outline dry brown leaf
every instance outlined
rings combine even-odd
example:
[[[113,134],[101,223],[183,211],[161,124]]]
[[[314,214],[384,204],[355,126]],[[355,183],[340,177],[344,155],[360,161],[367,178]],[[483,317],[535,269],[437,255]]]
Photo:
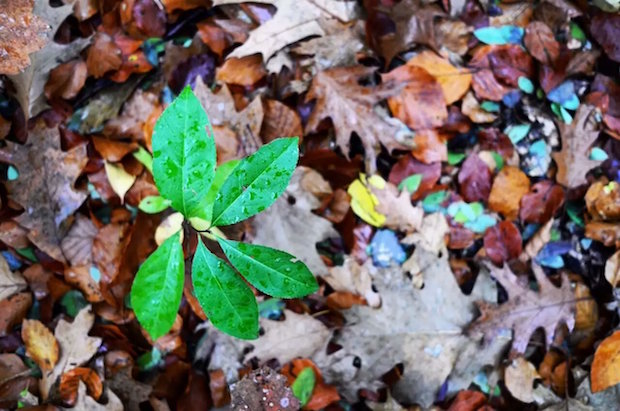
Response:
[[[147,147],[150,147],[150,143],[151,133],[147,133],[148,121],[154,113],[158,117],[161,111],[158,94],[148,91],[144,91],[138,88],[124,104],[120,116],[114,115],[104,126],[103,134],[113,139],[125,137],[130,137],[135,141],[147,143]]]
[[[217,69],[216,80],[224,83],[248,87],[251,87],[267,75],[266,71],[263,64],[262,59],[260,54],[252,55],[238,58],[232,57],[227,59],[222,66]]]
[[[596,327],[599,317],[597,301],[591,295],[589,287],[584,284],[577,283],[575,287],[576,310],[575,317],[575,330],[579,331],[594,332],[594,328]]]
[[[29,320],[25,319],[22,324],[21,336],[26,348],[26,352],[31,359],[36,363],[43,372],[48,372],[54,368],[58,361],[59,353],[59,348],[58,343],[54,336],[47,327],[37,320]]]
[[[606,280],[610,283],[612,287],[617,287],[620,283],[620,250],[614,253],[606,262],[605,267],[605,276]]]
[[[530,186],[530,181],[526,174],[521,171],[519,167],[505,166],[494,179],[488,201],[488,205],[491,210],[501,214],[506,219],[511,221],[517,219],[519,215],[520,202],[522,197],[529,192]]]
[[[30,243],[27,236],[28,231],[26,230],[14,221],[11,220],[0,223],[0,240],[7,245],[16,249],[20,249],[28,247]]]
[[[106,390],[107,404],[101,404],[94,400],[91,396],[87,395],[87,386],[80,380],[78,383],[78,388],[77,401],[74,408],[62,408],[63,411],[77,410],[88,411],[123,411],[124,407],[121,401],[111,389]]]
[[[34,0],[0,0],[0,7],[3,11],[0,15],[0,26],[2,30],[0,34],[0,74],[17,74],[29,66],[31,62],[29,56],[29,54],[37,51],[44,47],[48,39],[48,34],[49,28],[45,21],[38,16],[33,14]]]
[[[446,141],[448,136],[433,129],[418,130],[414,137],[414,147],[412,150],[412,155],[418,160],[426,164],[431,164],[448,160],[448,151]]]
[[[19,179],[7,183],[10,197],[24,208],[24,212],[14,219],[23,227],[29,230],[28,237],[35,245],[57,261],[66,262],[60,245],[67,232],[66,220],[76,211],[87,197],[86,193],[74,190],[74,184],[87,162],[86,145],[79,145],[66,152],[61,150],[59,132],[57,128],[47,128],[43,121],[39,121],[29,135],[27,143],[22,145],[7,141],[7,146],[0,151],[0,159],[16,166],[19,172]]]
[[[44,89],[45,95],[49,101],[55,98],[70,99],[75,98],[85,84],[87,76],[87,69],[86,64],[82,59],[77,59],[59,65],[51,71]]]
[[[120,162],[124,156],[138,149],[138,144],[134,142],[129,142],[129,143],[116,140],[112,140],[104,137],[93,136],[92,141],[96,151],[107,161],[112,162]]]
[[[406,190],[400,192],[396,186],[387,181],[382,187],[378,187],[371,184],[369,187],[371,191],[377,198],[379,202],[375,207],[375,211],[386,216],[383,226],[396,230],[404,231],[409,233],[419,229],[423,221],[424,213],[421,207],[413,207],[411,200],[411,194]]]
[[[585,236],[600,242],[609,247],[614,246],[617,248],[620,247],[620,224],[609,222],[591,221],[586,224]]]
[[[75,406],[78,396],[79,387],[80,383],[84,383],[87,389],[87,394],[97,400],[101,397],[103,390],[103,385],[100,377],[95,371],[89,368],[79,367],[66,372],[61,376],[59,388],[59,394],[65,404]]]
[[[297,112],[286,105],[277,100],[265,99],[263,103],[264,117],[261,132],[261,136],[264,142],[268,143],[277,138],[288,136],[292,137],[296,136],[301,139],[303,135],[301,120]]]
[[[534,365],[521,356],[513,360],[510,365],[506,367],[504,376],[506,387],[515,398],[523,402],[528,403],[534,402],[535,399],[533,391],[534,380],[540,377]]]
[[[472,122],[477,123],[486,123],[494,121],[497,117],[497,115],[493,113],[487,111],[481,108],[480,104],[472,92],[470,90],[463,99],[461,109],[462,113],[469,117]]]
[[[577,111],[571,124],[568,125],[562,122],[558,123],[562,146],[561,151],[552,153],[552,158],[556,162],[558,169],[556,177],[557,182],[568,188],[574,188],[587,183],[586,175],[589,170],[599,165],[599,161],[589,159],[589,151],[591,146],[599,135],[599,131],[593,128],[590,118],[595,109],[591,106],[582,103]]]
[[[620,220],[620,184],[614,181],[608,183],[606,181],[598,181],[594,183],[589,187],[585,197],[586,204],[588,211],[593,218],[597,220],[610,221]]]
[[[89,265],[92,261],[92,249],[93,241],[98,231],[92,220],[81,214],[77,214],[76,219],[65,237],[61,240],[61,248],[65,256],[71,264],[73,266]]]
[[[383,84],[378,86],[361,86],[357,82],[372,75],[375,69],[361,66],[334,68],[320,72],[313,79],[311,87],[306,97],[307,102],[316,98],[315,107],[306,125],[306,134],[318,131],[320,122],[328,117],[332,120],[336,133],[336,142],[344,154],[348,158],[351,133],[356,132],[360,137],[365,150],[367,170],[371,174],[376,168],[376,156],[380,149],[380,144],[384,145],[390,152],[395,149],[410,149],[413,145],[409,138],[411,134],[404,126],[394,119],[381,115],[375,110],[375,106],[381,101],[391,96],[397,95],[402,87],[387,86]]]
[[[9,353],[2,353],[0,356],[0,406],[7,408],[13,405],[21,398],[23,390],[28,388],[30,384],[29,376],[30,374],[30,368],[25,365],[22,360],[17,354]]]
[[[27,287],[27,283],[23,277],[19,272],[12,272],[4,256],[0,255],[0,300],[3,300],[23,290]]]
[[[517,353],[524,353],[532,334],[539,328],[545,329],[545,341],[548,348],[552,344],[557,326],[564,323],[570,331],[574,326],[575,299],[568,277],[563,274],[561,287],[557,288],[547,277],[540,266],[533,264],[532,269],[538,284],[538,292],[531,290],[526,286],[521,285],[507,263],[500,269],[489,264],[488,268],[493,276],[502,286],[508,294],[508,301],[500,305],[483,302],[477,303],[482,315],[470,326],[470,332],[484,334],[487,341],[492,340],[504,330],[513,330],[513,337],[512,350]]]
[[[241,57],[261,53],[265,62],[266,62],[281,49],[286,46],[308,37],[325,35],[320,23],[321,19],[336,18],[343,22],[352,21],[357,15],[356,1],[317,0],[260,0],[259,3],[274,5],[277,9],[273,17],[251,32],[246,42],[231,53],[228,57]],[[247,0],[214,0],[213,5],[236,4],[249,2]]]
[[[531,259],[535,258],[545,245],[550,241],[551,237],[551,230],[555,219],[551,219],[546,223],[533,235],[524,248],[522,253],[519,257],[520,261],[526,262]]]
[[[442,19],[441,21],[435,24],[435,33],[436,43],[440,46],[439,53],[446,58],[450,58],[452,53],[461,56],[465,55],[469,49],[468,45],[473,31],[472,27],[459,20],[452,20]]]
[[[346,257],[342,266],[330,267],[328,275],[322,277],[335,291],[347,291],[364,297],[368,305],[375,308],[380,306],[381,302],[381,298],[379,294],[373,290],[372,283],[372,277],[370,273],[373,267],[370,259],[364,265],[360,265],[352,258]]]
[[[560,53],[560,45],[556,40],[552,31],[544,22],[536,21],[531,23],[527,26],[523,40],[525,46],[534,58],[535,58],[543,64],[549,66],[553,66]]]
[[[93,277],[90,272],[90,266],[74,266],[65,268],[64,274],[64,278],[67,283],[74,286],[82,292],[88,302],[93,303],[102,302],[104,299],[100,289],[99,284]]]
[[[32,294],[29,292],[22,292],[14,295],[6,299],[0,300],[0,337],[3,337],[10,333],[15,325],[20,324],[27,314],[33,302]]]
[[[620,382],[620,331],[615,331],[612,335],[608,337],[597,347],[592,364],[591,371],[591,388],[593,393],[599,392]]]

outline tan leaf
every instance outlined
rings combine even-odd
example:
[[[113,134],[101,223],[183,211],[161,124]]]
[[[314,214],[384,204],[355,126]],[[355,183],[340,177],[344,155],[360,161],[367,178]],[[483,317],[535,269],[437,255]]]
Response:
[[[609,183],[605,180],[603,181],[597,181],[589,187],[585,197],[586,204],[588,211],[593,218],[597,220],[610,221],[620,220],[620,184],[614,181]]]
[[[27,314],[33,302],[32,294],[28,292],[22,292],[14,295],[6,299],[0,301],[0,337],[3,337],[10,333],[15,325],[20,324]]]
[[[592,364],[591,371],[591,384],[592,392],[595,393],[617,384],[620,382],[620,331],[615,331],[612,335],[608,337],[597,347]]]
[[[74,266],[65,268],[64,277],[66,282],[80,290],[84,295],[88,302],[93,303],[102,302],[104,299],[100,289],[99,284],[92,276],[90,272],[90,266]]]
[[[410,194],[406,189],[399,193],[397,187],[387,181],[382,187],[378,187],[371,184],[369,187],[371,191],[377,198],[379,202],[375,209],[379,213],[383,214],[386,218],[383,226],[396,230],[401,230],[407,232],[412,232],[419,229],[422,224],[424,213],[421,207],[413,207]]]
[[[605,276],[606,280],[610,283],[612,287],[617,287],[620,283],[620,250],[614,253],[606,262],[605,267]]]
[[[556,40],[552,30],[543,22],[539,21],[531,22],[531,23],[527,26],[523,40],[525,46],[532,55],[535,58],[543,64],[549,66],[553,66],[555,61],[559,57],[560,51],[560,45]]]
[[[555,219],[551,219],[543,226],[533,235],[524,248],[522,253],[519,257],[520,261],[526,262],[531,259],[535,258],[545,245],[550,241],[551,237],[551,230]]]
[[[183,242],[183,235],[182,224],[184,220],[184,216],[180,212],[175,212],[164,219],[157,228],[155,232],[155,240],[158,246],[160,245],[167,239],[176,233],[180,231],[180,241]]]
[[[488,201],[488,205],[490,209],[503,215],[506,219],[511,221],[518,218],[521,198],[529,192],[530,185],[530,181],[526,174],[521,171],[518,167],[509,166],[505,166],[494,179]]]
[[[73,266],[89,265],[92,261],[92,253],[93,241],[98,231],[91,219],[90,219],[78,213],[75,221],[66,235],[61,242],[61,248],[64,254],[71,264]]]
[[[0,300],[3,300],[23,290],[27,287],[27,283],[23,277],[19,272],[12,272],[4,256],[0,255]]]
[[[82,59],[77,59],[59,65],[51,71],[44,89],[46,97],[50,100],[54,98],[71,99],[77,96],[77,95],[84,85],[87,78],[87,69],[86,64]]]
[[[558,168],[556,178],[557,182],[568,188],[574,188],[586,183],[586,175],[589,170],[599,165],[600,161],[590,160],[589,155],[590,147],[598,137],[599,131],[593,128],[590,118],[595,109],[591,106],[582,103],[577,111],[571,124],[567,125],[562,122],[558,123],[562,145],[561,151],[552,153],[552,157],[556,163]]]
[[[25,365],[22,360],[17,354],[9,353],[0,354],[0,382],[0,398],[2,398],[2,403],[11,402],[16,402],[22,397],[21,393],[30,386],[30,381],[28,377],[30,376],[30,368]]]
[[[24,320],[22,324],[22,330],[21,335],[26,347],[26,352],[31,359],[36,363],[43,372],[48,372],[54,368],[58,361],[59,353],[59,346],[57,340],[47,327],[37,320]]]
[[[126,172],[122,165],[113,164],[106,161],[104,164],[106,174],[114,192],[117,194],[121,201],[121,204],[124,203],[124,199],[125,195],[129,190],[134,183],[137,177],[133,175]]]
[[[336,133],[336,143],[348,158],[351,133],[355,132],[360,136],[366,155],[367,172],[371,175],[376,168],[376,156],[380,149],[380,144],[384,145],[390,152],[395,149],[408,149],[412,148],[411,133],[403,124],[396,120],[380,114],[375,108],[378,103],[387,98],[398,94],[403,86],[388,86],[384,84],[377,86],[360,86],[359,81],[372,75],[375,69],[361,66],[335,68],[319,72],[313,79],[311,87],[306,98],[307,102],[316,98],[316,104],[306,126],[305,134],[316,132],[322,120],[328,117],[332,120]]]
[[[357,14],[356,2],[352,1],[318,0],[260,0],[259,3],[274,5],[277,9],[275,15],[250,33],[248,40],[240,47],[236,48],[228,57],[242,57],[258,53],[262,54],[265,63],[278,51],[287,45],[291,44],[308,37],[324,35],[324,31],[320,24],[320,18],[337,18],[344,22],[352,20]],[[215,0],[212,5],[236,4],[248,2],[247,0]]]
[[[73,410],[94,411],[123,411],[124,407],[121,401],[112,390],[108,389],[106,392],[107,400],[107,404],[101,404],[94,400],[91,396],[87,395],[87,386],[80,380],[78,383],[78,391],[76,405],[72,408],[61,408],[65,411]]]
[[[293,136],[303,137],[303,131],[300,117],[297,112],[286,105],[277,100],[267,99],[263,103],[264,117],[261,132],[261,136],[264,142],[268,143],[277,138],[288,136],[295,137]]]
[[[372,278],[369,271],[372,269],[372,263],[370,259],[362,266],[357,263],[353,258],[347,257],[342,265],[329,268],[329,274],[322,278],[336,291],[347,291],[361,296],[365,298],[368,305],[375,308],[380,306],[381,302],[381,297],[372,287]]]
[[[39,121],[29,135],[27,143],[22,145],[7,141],[7,146],[0,151],[0,160],[16,165],[19,172],[19,179],[7,183],[10,197],[24,208],[24,212],[14,219],[23,227],[29,230],[28,237],[34,244],[47,254],[58,261],[65,262],[65,257],[62,252],[60,244],[66,233],[68,228],[63,222],[72,215],[87,197],[86,193],[74,189],[74,184],[87,162],[86,145],[79,145],[66,152],[61,150],[59,132],[57,128],[47,128],[43,121]]]
[[[0,74],[17,74],[29,66],[31,62],[29,54],[37,51],[44,47],[48,39],[48,34],[49,28],[45,21],[38,16],[33,14],[33,6],[34,0],[1,0],[0,7],[3,11],[0,15],[0,26],[2,30],[0,37]]]
[[[138,149],[138,144],[134,142],[129,143],[97,136],[93,136],[92,139],[93,144],[98,153],[106,160],[110,162],[119,162],[128,154]]]
[[[512,395],[512,396],[521,401],[527,403],[532,403],[535,399],[533,391],[534,380],[540,377],[534,365],[520,356],[513,360],[510,365],[506,368],[504,377],[506,386]]]

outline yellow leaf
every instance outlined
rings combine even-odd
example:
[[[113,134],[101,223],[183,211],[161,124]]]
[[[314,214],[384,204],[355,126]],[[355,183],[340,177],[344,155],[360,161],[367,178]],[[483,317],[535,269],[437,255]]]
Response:
[[[174,234],[180,231],[180,242],[183,243],[183,236],[182,225],[184,218],[182,214],[177,212],[170,215],[160,223],[156,230],[155,235],[155,240],[158,245],[160,245],[167,239]]]
[[[384,223],[386,218],[385,215],[379,213],[374,209],[379,203],[378,198],[371,192],[367,186],[368,182],[364,174],[361,174],[359,179],[350,184],[348,190],[348,194],[352,197],[351,202],[351,206],[355,214],[359,216],[363,220],[372,225],[380,228]],[[378,176],[372,176],[370,179],[373,185],[381,185],[382,178]]]
[[[132,186],[136,180],[136,176],[132,175],[128,173],[120,166],[111,163],[105,162],[105,171],[111,186],[114,191],[120,198],[122,203],[124,201],[124,197],[127,192]]]
[[[21,333],[25,346],[27,355],[38,365],[41,370],[45,371],[49,371],[53,369],[58,360],[59,352],[58,342],[50,330],[37,320],[29,320],[25,319],[22,324],[22,329]]]

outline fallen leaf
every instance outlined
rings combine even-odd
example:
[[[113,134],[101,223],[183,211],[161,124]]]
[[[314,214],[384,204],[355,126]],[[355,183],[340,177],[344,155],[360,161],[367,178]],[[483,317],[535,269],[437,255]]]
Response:
[[[69,405],[75,405],[78,398],[79,385],[82,383],[87,387],[87,394],[97,400],[101,397],[103,390],[102,380],[96,372],[89,368],[81,367],[77,367],[63,374],[60,379],[59,390],[60,395],[64,402]]]
[[[47,1],[39,0],[34,2],[33,18],[28,17],[32,2],[20,0],[19,7],[15,7],[12,3],[10,9],[23,15],[12,22],[0,23],[3,27],[8,24],[10,28],[17,22],[28,25],[32,31],[20,32],[24,28],[17,27],[17,32],[21,39],[27,39],[27,45],[20,45],[20,52],[30,53],[30,65],[26,68],[27,60],[22,62],[18,72],[8,75],[15,89],[15,97],[20,104],[27,119],[35,116],[48,107],[45,98],[44,88],[50,73],[59,63],[74,59],[90,42],[90,38],[79,38],[68,44],[60,44],[53,41],[61,24],[73,11],[73,6],[69,4],[58,7],[52,7]],[[41,19],[35,16],[42,16],[51,29],[45,32],[44,24]],[[46,41],[41,40],[44,33],[47,37]],[[24,34],[28,37],[20,37]]]
[[[140,404],[148,400],[149,397],[153,390],[152,386],[141,382],[134,379],[132,375],[132,365],[126,365],[121,368],[113,372],[111,376],[109,374],[107,381],[109,388],[111,388],[121,400],[126,407],[126,411],[140,411]]]
[[[477,123],[486,123],[494,121],[498,116],[481,108],[480,104],[471,91],[465,95],[463,99],[461,109],[463,114],[465,114],[472,122]]]
[[[303,409],[310,411],[318,411],[323,409],[332,403],[341,399],[335,387],[325,384],[320,371],[316,365],[310,359],[295,359],[291,362],[286,364],[282,367],[281,373],[287,378],[289,385],[293,384],[297,377],[304,369],[309,367],[313,370],[316,380],[311,396],[308,402],[304,405]]]
[[[620,224],[608,222],[593,221],[586,223],[585,237],[599,241],[609,247],[613,246],[620,247]]]
[[[428,71],[416,65],[403,65],[383,75],[382,79],[389,88],[401,89],[400,93],[388,98],[388,105],[393,115],[405,123],[410,128],[416,130],[428,129],[442,126],[448,116],[443,88],[440,84]]]
[[[138,88],[124,104],[121,112],[119,116],[114,116],[106,123],[103,130],[103,134],[113,139],[117,139],[123,137],[131,137],[133,141],[144,142],[150,148],[151,133],[147,133],[148,120],[154,113],[158,117],[162,110],[159,102],[159,98],[156,93],[148,91],[144,91]],[[105,154],[100,152],[108,161],[118,161],[107,157]],[[95,138],[92,138],[96,148]],[[119,95],[117,99],[123,99]],[[98,147],[103,148],[100,143]],[[127,148],[132,145],[126,145]]]
[[[60,408],[65,411],[73,410],[94,411],[123,411],[124,407],[121,401],[112,390],[106,390],[107,402],[105,405],[97,402],[91,396],[87,395],[87,386],[80,380],[78,383],[77,401],[74,408]]]
[[[562,206],[564,202],[564,191],[561,186],[555,184],[549,180],[541,180],[532,186],[529,192],[522,197],[521,200],[519,215],[521,220],[528,223],[532,223],[543,224],[550,220]]]
[[[617,13],[596,13],[592,18],[590,22],[590,29],[592,36],[602,47],[605,52],[610,59],[616,62],[620,62],[620,48],[616,40],[620,29],[620,15]]]
[[[61,248],[63,253],[71,264],[73,266],[89,265],[92,260],[92,249],[93,241],[97,233],[97,229],[92,220],[78,213],[73,224],[61,242]]]
[[[592,392],[595,393],[606,389],[620,382],[620,373],[617,371],[620,366],[620,331],[616,331],[611,335],[603,340],[596,350],[592,364],[591,371],[591,384]]]
[[[539,327],[545,331],[545,340],[547,347],[551,345],[558,325],[565,324],[571,331],[574,325],[575,298],[567,276],[563,274],[561,287],[557,288],[547,277],[540,266],[533,264],[532,269],[538,284],[538,292],[531,290],[526,286],[520,285],[516,277],[508,265],[504,264],[502,268],[488,266],[492,275],[502,286],[508,294],[508,301],[500,305],[483,302],[477,303],[482,315],[469,327],[470,332],[484,334],[487,341],[492,340],[504,330],[513,330],[512,350],[517,353],[525,353],[530,337]]]
[[[75,98],[85,84],[87,76],[87,69],[86,64],[82,59],[77,59],[62,64],[53,69],[50,73],[44,89],[45,95],[49,101],[55,98],[70,99]]]
[[[87,301],[91,303],[96,303],[105,301],[100,289],[99,282],[95,280],[91,274],[90,266],[74,266],[65,268],[64,274],[64,278],[66,282],[80,290],[84,295]]]
[[[358,82],[372,74],[375,69],[360,66],[334,68],[320,72],[313,79],[311,87],[306,97],[307,102],[316,98],[315,107],[306,125],[306,134],[318,131],[319,124],[324,119],[330,116],[336,131],[336,142],[347,159],[349,158],[350,138],[352,133],[356,132],[360,137],[365,150],[367,170],[371,174],[376,168],[376,156],[382,143],[388,150],[411,148],[410,132],[402,124],[398,125],[386,116],[381,116],[375,109],[375,105],[386,98],[398,94],[401,86],[396,87],[383,84],[376,86],[360,86]]]
[[[329,274],[323,276],[323,279],[336,291],[347,291],[364,297],[368,305],[375,308],[381,306],[381,296],[372,288],[372,278],[370,272],[372,265],[368,262],[363,265],[359,265],[353,258],[347,257],[341,266],[330,267]]]
[[[2,353],[0,356],[0,381],[3,381],[0,384],[0,406],[9,407],[10,403],[15,404],[22,396],[23,390],[28,388],[30,381],[28,377],[30,376],[30,369],[24,364],[22,360],[17,354],[9,353]]]
[[[271,4],[277,8],[275,15],[256,29],[250,32],[250,36],[244,44],[233,51],[228,57],[242,57],[258,53],[262,54],[265,63],[281,49],[286,46],[308,37],[325,35],[320,23],[321,19],[328,18],[337,18],[344,22],[350,21],[357,16],[356,2],[350,1],[342,1],[326,0],[318,4],[311,0],[302,0],[298,1],[288,0],[259,0],[263,4]],[[213,5],[237,4],[247,2],[244,0],[214,0]]]
[[[129,143],[102,137],[93,136],[92,139],[93,144],[98,153],[108,162],[120,162],[126,155],[135,151],[139,148],[138,144],[134,142]]]
[[[0,300],[3,300],[27,288],[27,284],[25,280],[22,275],[18,272],[12,272],[4,256],[0,255]]]
[[[454,103],[461,99],[467,92],[472,80],[472,75],[466,70],[458,68],[451,64],[449,60],[443,58],[430,51],[425,50],[417,54],[407,61],[406,65],[419,67],[425,70],[436,79],[442,89],[446,105]]]
[[[123,253],[129,239],[127,225],[122,223],[112,223],[104,226],[99,230],[93,241],[92,255],[93,259],[93,263],[100,271],[102,277],[101,279],[102,287],[111,283],[116,279],[120,269]]]
[[[262,57],[258,54],[238,58],[234,57],[228,58],[221,67],[217,69],[216,77],[217,81],[225,83],[247,87],[251,87],[267,75],[267,73],[263,65]]]
[[[381,377],[397,364],[402,364],[403,369],[398,380],[392,388],[393,397],[404,403],[416,403],[424,407],[431,405],[444,382],[449,378],[449,394],[468,387],[473,377],[486,364],[493,364],[505,345],[497,340],[497,346],[488,347],[481,356],[477,341],[462,334],[462,330],[474,318],[476,311],[473,301],[485,285],[480,275],[471,297],[462,293],[451,272],[446,255],[440,258],[429,252],[421,255],[421,263],[428,268],[424,289],[412,288],[409,281],[400,268],[381,269],[375,277],[375,286],[382,297],[382,307],[377,309],[366,306],[355,306],[343,312],[347,323],[332,341],[342,347],[329,355],[321,350],[312,358],[322,372],[326,382],[338,386],[340,394],[349,401],[357,401],[359,389],[375,390],[382,387]]]
[[[620,220],[620,184],[614,181],[607,183],[605,179],[604,181],[596,181],[589,187],[585,197],[586,205],[589,213],[595,220],[612,221]]]
[[[599,161],[591,160],[589,156],[589,151],[590,147],[598,137],[600,131],[593,129],[591,120],[589,120],[595,109],[591,106],[582,104],[577,111],[571,124],[568,125],[562,122],[558,124],[562,145],[561,151],[557,152],[552,152],[552,157],[558,168],[556,178],[557,182],[568,188],[574,188],[587,183],[586,175],[589,170],[600,164]]]
[[[28,55],[37,51],[44,47],[48,40],[48,34],[49,28],[44,20],[37,15],[33,14],[34,0],[3,0],[1,4],[2,9],[8,12],[0,14],[0,27],[3,27],[3,34],[0,38],[0,55],[2,55],[2,60],[0,63],[0,74],[15,75],[28,67],[32,63]]]
[[[264,118],[260,134],[265,144],[283,136],[298,136],[301,140],[303,137],[303,128],[298,114],[286,105],[277,100],[267,99],[263,101]]]
[[[0,300],[0,337],[3,337],[10,333],[15,325],[20,324],[27,314],[33,302],[32,294],[28,292],[22,292],[14,295],[6,299]]]
[[[126,172],[122,165],[117,165],[106,161],[104,164],[106,174],[114,192],[117,194],[121,201],[121,204],[124,203],[124,199],[125,195],[134,183],[137,177]]]
[[[215,407],[222,407],[230,403],[231,400],[227,382],[226,381],[225,376],[222,370],[217,370],[209,373],[209,390]]]
[[[426,164],[430,164],[448,160],[448,150],[446,142],[447,139],[445,135],[432,129],[430,129],[417,131],[413,139],[414,147],[411,153],[415,158]]]
[[[522,239],[518,228],[511,221],[501,221],[500,223],[486,230],[484,237],[484,248],[490,260],[497,265],[503,264],[520,256],[522,251]]]
[[[39,367],[43,373],[51,371],[58,362],[59,352],[59,346],[57,341],[47,327],[37,320],[23,320],[21,336],[25,344],[27,354]]]
[[[517,219],[519,215],[520,204],[522,197],[528,193],[530,188],[530,181],[526,174],[517,167],[509,166],[504,166],[495,178],[491,190],[488,200],[489,209],[503,215],[505,219],[512,221]]]
[[[110,71],[116,71],[121,67],[123,60],[121,51],[110,34],[103,32],[99,32],[94,35],[92,43],[88,50],[86,63],[87,65],[88,73],[96,78],[100,78]]]
[[[599,314],[597,302],[592,296],[589,287],[584,284],[577,283],[575,289],[576,308],[575,319],[575,330],[593,332],[599,320]]]
[[[535,258],[545,245],[550,241],[551,237],[551,230],[553,226],[554,220],[550,219],[533,235],[524,248],[523,252],[520,257],[519,257],[521,261],[526,262],[531,259]]]
[[[617,287],[620,283],[620,251],[616,251],[606,262],[605,266],[605,270],[604,274],[606,279],[611,285],[613,287]]]
[[[43,122],[38,122],[35,128],[30,132],[27,143],[23,145],[7,142],[7,146],[0,151],[0,160],[16,165],[19,172],[19,179],[7,183],[10,197],[24,208],[24,212],[15,219],[20,225],[29,230],[28,237],[34,244],[47,254],[58,261],[64,262],[65,258],[60,245],[67,232],[65,220],[72,215],[87,197],[86,193],[74,189],[73,185],[87,162],[85,145],[79,145],[67,152],[60,150],[60,136],[57,128],[46,128]]]
[[[60,348],[60,355],[58,361],[52,370],[44,373],[39,385],[42,397],[46,399],[49,393],[50,388],[62,374],[75,368],[80,366],[90,359],[97,351],[102,342],[101,338],[90,337],[88,334],[94,322],[95,317],[91,310],[90,305],[79,311],[79,312],[71,324],[63,319],[59,321],[56,327],[54,335]],[[80,400],[80,395],[78,395],[78,405]],[[87,390],[84,386],[84,392]]]
[[[560,45],[556,40],[554,35],[550,28],[543,22],[537,21],[533,21],[527,26],[523,40],[525,46],[532,55],[536,59],[543,64],[549,66],[553,66],[560,53]]]
[[[512,361],[510,365],[506,367],[504,377],[505,383],[512,396],[521,401],[527,403],[532,403],[535,399],[533,391],[534,387],[534,381],[540,377],[534,365],[521,356],[520,356]]]
[[[490,195],[492,180],[492,174],[487,164],[475,153],[471,153],[463,163],[458,175],[459,191],[465,201],[469,202],[482,201],[486,201]]]
[[[407,190],[403,190],[399,192],[398,188],[392,184],[380,178],[372,178],[379,176],[374,176],[369,179],[369,189],[372,194],[376,196],[378,203],[375,207],[375,211],[386,217],[382,226],[395,230],[399,230],[407,232],[412,232],[420,228],[424,214],[423,210],[419,207],[413,207],[411,200],[411,196]]]
[[[309,168],[301,166],[296,169],[284,194],[269,208],[255,217],[252,223],[255,233],[252,242],[258,244],[276,248],[287,252],[304,262],[315,276],[323,276],[328,273],[328,269],[318,253],[314,245],[327,239],[339,236],[330,221],[311,212],[320,206],[320,201],[304,187],[306,180],[317,179],[329,187],[328,183],[315,171]]]

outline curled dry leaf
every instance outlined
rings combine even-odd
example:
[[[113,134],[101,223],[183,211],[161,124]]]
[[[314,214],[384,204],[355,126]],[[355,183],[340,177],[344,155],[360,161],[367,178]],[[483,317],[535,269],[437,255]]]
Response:
[[[521,401],[527,403],[534,402],[535,399],[533,389],[534,380],[540,377],[534,365],[521,356],[520,356],[512,361],[510,365],[506,367],[504,377],[506,386],[512,395],[512,396]]]
[[[282,136],[297,136],[301,139],[303,136],[303,131],[300,117],[294,110],[277,100],[269,99],[265,99],[263,102],[264,117],[261,132],[261,136],[264,142],[268,143]]]
[[[251,87],[267,75],[267,73],[264,67],[260,53],[239,58],[233,57],[226,59],[223,65],[217,69],[216,80],[220,82],[247,87]]]
[[[46,97],[50,100],[55,98],[70,99],[75,98],[85,84],[87,76],[87,69],[86,64],[82,59],[77,59],[62,64],[58,66],[51,71],[44,90]]]
[[[388,98],[388,105],[393,115],[405,123],[410,128],[416,130],[428,129],[442,126],[448,117],[443,89],[439,82],[430,73],[420,66],[407,64],[399,67],[381,76],[383,81],[391,87],[401,89],[400,93]]]
[[[0,337],[3,337],[10,333],[14,326],[21,323],[26,316],[33,302],[32,294],[28,292],[22,292],[14,295],[6,299],[0,300]]]
[[[620,381],[620,331],[615,331],[612,335],[608,337],[600,344],[596,350],[592,364],[591,371],[591,388],[593,393],[599,392],[619,383]]]
[[[490,260],[497,265],[507,262],[520,256],[522,251],[522,238],[519,230],[511,221],[501,221],[500,223],[490,228],[485,232],[484,239],[484,248]]]
[[[560,53],[560,45],[556,40],[554,35],[550,28],[543,22],[540,21],[530,22],[526,29],[523,41],[526,47],[533,57],[543,64],[549,66],[553,66]]]
[[[347,257],[342,265],[329,268],[329,273],[322,278],[336,291],[347,291],[364,297],[368,305],[372,307],[379,307],[381,303],[381,298],[379,294],[373,290],[372,283],[372,278],[370,272],[372,265],[369,259],[364,265],[359,265],[353,258]]]
[[[446,136],[433,129],[417,131],[414,137],[414,147],[411,154],[417,159],[426,164],[431,164],[435,162],[447,161],[448,157],[448,151],[446,143]]]
[[[59,354],[59,346],[57,340],[47,327],[37,320],[24,320],[22,324],[22,330],[21,335],[26,347],[26,352],[31,359],[35,362],[44,373],[51,371],[58,362]]]
[[[543,224],[551,219],[562,206],[564,202],[564,191],[561,186],[555,184],[549,180],[542,180],[533,185],[528,193],[522,196],[521,201],[519,215],[521,220],[528,223],[532,223]]]
[[[122,57],[122,53],[120,49],[116,44],[112,36],[104,32],[99,32],[93,37],[93,42],[89,49],[86,62],[88,71],[88,73],[96,78],[101,78],[108,72],[118,70],[121,66],[123,61]]]
[[[95,371],[89,368],[79,367],[66,372],[61,376],[59,388],[59,393],[64,403],[74,406],[78,399],[79,384],[84,383],[87,389],[87,394],[97,400],[101,397],[103,390],[103,385],[100,377]]]
[[[522,197],[529,192],[530,186],[530,181],[526,174],[517,167],[509,166],[505,166],[494,179],[490,194],[488,200],[488,205],[490,209],[502,215],[508,220],[515,220],[519,215],[520,202]]]

